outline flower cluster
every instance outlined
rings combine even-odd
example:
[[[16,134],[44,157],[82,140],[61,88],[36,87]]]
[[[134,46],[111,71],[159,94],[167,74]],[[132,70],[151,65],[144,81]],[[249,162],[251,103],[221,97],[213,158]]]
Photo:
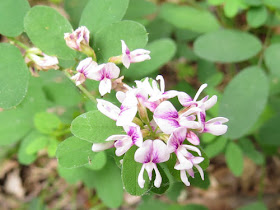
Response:
[[[150,59],[149,52],[148,50],[140,49],[130,51],[123,40],[121,40],[122,46],[122,55],[110,58],[108,63],[99,64],[92,59],[92,58],[96,59],[95,54],[93,50],[89,45],[89,37],[90,32],[88,30],[84,25],[79,28],[71,33],[65,33],[64,38],[66,40],[66,44],[71,48],[75,50],[80,51],[86,54],[91,57],[82,60],[76,68],[77,72],[72,78],[75,81],[76,85],[80,85],[87,79],[95,80],[100,82],[99,87],[99,91],[101,96],[111,92],[112,86],[112,81],[118,78],[120,73],[120,69],[116,64],[122,63],[128,69],[131,63],[141,62]]]
[[[113,104],[103,99],[98,99],[98,110],[108,117],[116,121],[116,126],[122,126],[127,135],[114,135],[107,138],[104,143],[93,144],[92,149],[95,152],[115,147],[117,156],[122,156],[135,144],[138,148],[135,153],[134,160],[143,164],[143,165],[138,177],[138,184],[143,189],[145,181],[143,177],[144,171],[147,171],[149,179],[151,180],[153,169],[155,173],[154,187],[160,187],[162,180],[161,175],[157,167],[157,163],[165,162],[169,160],[171,153],[176,153],[177,159],[174,169],[180,171],[180,175],[183,182],[188,186],[190,185],[187,175],[194,177],[194,167],[198,170],[202,179],[204,179],[204,174],[202,168],[198,165],[204,160],[198,147],[200,141],[197,134],[206,132],[215,135],[223,135],[227,130],[227,125],[222,124],[229,120],[225,118],[219,117],[206,121],[206,110],[210,109],[217,101],[217,97],[212,95],[211,99],[207,96],[200,100],[198,100],[200,94],[207,85],[203,84],[199,89],[194,98],[183,92],[173,90],[165,91],[165,83],[162,76],[158,75],[156,80],[152,80],[148,78],[141,81],[135,81],[136,87],[130,87],[125,84],[125,90],[116,92],[116,96],[121,104],[120,108]],[[177,97],[183,108],[178,112],[168,99]]]

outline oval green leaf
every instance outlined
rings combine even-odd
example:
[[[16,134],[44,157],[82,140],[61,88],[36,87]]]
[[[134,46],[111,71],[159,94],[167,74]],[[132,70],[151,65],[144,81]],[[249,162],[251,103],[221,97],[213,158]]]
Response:
[[[259,143],[263,145],[280,146],[280,135],[279,128],[280,118],[280,114],[277,115],[266,122],[260,129],[259,135],[260,139]]]
[[[150,55],[152,59],[139,63],[132,64],[128,70],[124,70],[123,72],[124,76],[133,79],[140,79],[152,73],[158,69],[170,60],[171,60],[174,55],[176,51],[176,46],[174,42],[170,39],[161,39],[150,43],[144,48],[148,50],[152,53]]]
[[[124,40],[130,50],[133,50],[139,48],[143,48],[147,45],[148,37],[146,30],[144,26],[136,22],[132,21],[119,21],[121,22],[114,23],[108,26],[103,28],[96,33],[94,41],[95,48],[98,57],[102,59],[102,61],[107,61],[109,57],[114,56],[121,55],[122,53],[121,44],[121,40]]]
[[[220,30],[211,32],[201,36],[195,41],[194,46],[194,51],[196,55],[207,60],[217,62],[226,62],[224,63],[233,62],[238,62],[246,60],[254,56],[261,50],[262,46],[261,42],[254,36],[250,34],[243,32],[235,30]]]
[[[234,139],[241,137],[247,133],[254,125],[257,120],[264,109],[268,98],[269,86],[267,78],[263,71],[258,67],[254,66],[245,69],[234,78],[228,85],[225,89],[223,97],[220,104],[219,111],[219,115],[225,117],[229,118],[228,126],[228,130],[226,134],[229,138]]]
[[[18,105],[24,98],[27,92],[29,77],[29,72],[19,49],[12,45],[5,43],[1,43],[0,46],[0,103],[0,107],[6,109],[11,108]]]
[[[68,59],[75,58],[76,52],[68,47],[64,39],[64,33],[72,32],[72,27],[70,23],[58,12],[54,9],[50,7],[44,6],[35,6],[28,12],[24,20],[24,27],[26,31],[28,36],[35,45],[42,50],[45,54],[56,56],[62,59]]]
[[[0,34],[2,34],[6,36],[15,37],[19,35],[23,32],[24,28],[24,25],[23,20],[26,14],[30,8],[29,4],[27,0],[4,0],[0,1],[0,12],[1,16],[0,21]]]
[[[265,63],[267,67],[268,67],[272,74],[277,75],[275,76],[280,76],[280,68],[279,70],[280,62],[280,44],[274,44],[270,46],[265,50]]]
[[[100,143],[105,142],[105,141],[109,136],[117,134],[121,134],[123,131],[122,127],[118,127],[116,126],[116,122],[111,119],[107,117],[97,110],[95,110],[83,114],[79,116],[72,121],[71,128],[71,132],[77,137],[83,140],[84,140],[95,143]]]
[[[232,142],[230,142],[227,146],[225,154],[226,160],[226,162],[229,168],[235,176],[239,176],[242,174],[243,170],[244,163],[243,162],[243,156],[242,151],[238,145]]]
[[[127,10],[129,1],[127,0],[90,0],[83,11],[80,22],[79,26],[86,26],[90,31],[91,32],[95,34],[97,31],[104,27],[105,27],[110,24],[121,20],[125,14],[126,10]]]
[[[246,15],[246,18],[248,23],[251,27],[256,28],[261,26],[266,22],[268,15],[268,13],[266,7],[262,6],[263,7],[253,7],[249,9]]]
[[[75,168],[83,166],[90,164],[94,157],[97,153],[94,153],[91,148],[92,147],[92,143],[85,141],[82,140],[73,136],[73,137],[68,138],[59,144],[57,150],[56,156],[58,160],[59,165],[65,168]]]
[[[216,30],[220,27],[218,22],[214,15],[213,15],[208,11],[207,10],[197,9],[192,7],[173,4],[169,3],[164,3],[161,7],[159,16],[176,27],[184,29],[188,29],[195,32],[203,33]]]

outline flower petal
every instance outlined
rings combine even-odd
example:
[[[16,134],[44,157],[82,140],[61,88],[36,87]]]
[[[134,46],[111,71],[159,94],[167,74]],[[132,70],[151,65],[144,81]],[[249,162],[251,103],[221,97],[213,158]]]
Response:
[[[160,140],[154,140],[153,143],[152,160],[153,163],[158,163],[165,162],[169,159],[170,155],[170,153],[168,152],[166,144],[164,143]]]
[[[144,173],[145,166],[144,165],[146,164],[143,164],[138,176],[138,186],[139,184],[140,188],[144,188],[145,181],[143,177]]]
[[[180,170],[180,176],[182,181],[186,186],[190,186],[190,182],[189,182],[187,177],[186,172],[185,170]]]
[[[146,163],[150,162],[152,158],[153,146],[153,141],[151,140],[148,140],[144,141],[141,147],[137,149],[135,153],[134,158],[136,162],[145,163]]]
[[[200,140],[197,135],[193,132],[192,131],[188,131],[186,137],[189,142],[194,145],[199,145],[200,144]]]
[[[154,165],[155,174],[156,176],[154,182],[154,186],[158,188],[159,188],[162,182],[162,178],[160,173],[155,163]]]
[[[216,104],[217,100],[217,96],[215,95],[214,95],[204,103],[205,109],[206,110],[210,109],[212,107]]]
[[[99,91],[101,96],[103,96],[107,93],[110,93],[111,92],[112,84],[111,80],[106,78],[102,80],[101,80],[99,84]]]
[[[177,128],[170,136],[167,143],[167,146],[170,153],[174,152],[184,141],[186,137],[187,129],[183,127],[179,128]]]
[[[108,117],[116,121],[118,117],[121,110],[116,106],[110,102],[107,101],[102,99],[97,99],[97,107],[99,111]]]
[[[99,152],[113,147],[114,143],[115,142],[108,142],[106,143],[94,143],[92,146],[92,151],[95,152]]]

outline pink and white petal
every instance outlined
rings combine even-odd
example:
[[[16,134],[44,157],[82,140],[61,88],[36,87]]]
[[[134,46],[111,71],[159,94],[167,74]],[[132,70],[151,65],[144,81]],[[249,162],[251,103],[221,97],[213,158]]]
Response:
[[[133,123],[132,126],[124,126],[124,128],[128,135],[129,136],[131,137],[133,144],[134,144],[139,147],[142,145],[143,141],[142,133],[140,127],[137,125]]]
[[[131,61],[129,62],[134,63],[142,62],[146,60],[150,60],[151,59],[150,55],[146,54],[142,54],[144,55],[132,56],[131,57]]]
[[[205,109],[206,110],[210,109],[212,107],[216,104],[217,100],[217,96],[215,95],[214,95],[204,103]]]
[[[130,139],[132,138],[126,138],[128,139],[124,139],[122,142],[122,146],[118,147],[120,146],[117,147],[116,145],[117,141],[115,144],[116,150],[115,152],[116,156],[121,156],[129,150],[133,144],[132,140]]]
[[[134,160],[137,162],[143,163],[147,163],[151,161],[153,149],[153,141],[151,140],[147,140],[145,141],[144,141],[141,147],[137,149],[134,155]]]
[[[160,140],[154,140],[153,143],[153,155],[152,155],[153,157],[152,162],[154,163],[158,163],[165,162],[170,159],[170,154],[167,149],[167,145],[163,142]]]
[[[204,179],[204,173],[202,169],[199,165],[194,165],[197,169],[199,172],[202,179],[203,181]]]
[[[143,164],[138,176],[138,186],[139,184],[140,188],[144,188],[145,181],[143,177],[144,174],[145,164]]]
[[[194,157],[192,160],[193,164],[196,165],[197,165],[204,161],[204,158],[202,157]]]
[[[172,104],[168,101],[164,101],[155,109],[153,118],[164,133],[171,134],[176,128],[180,127],[179,123],[177,120],[179,116],[177,111]]]
[[[118,66],[115,65],[117,64],[111,63],[107,63],[105,67],[105,72],[104,72],[106,76],[106,78],[110,79],[114,79],[118,77],[120,73],[120,70]]]
[[[126,96],[126,93],[122,92],[123,91],[119,91],[116,93],[116,97],[120,103],[124,103],[123,102]]]
[[[129,56],[125,54],[123,54],[122,57],[122,62],[124,66],[128,69],[130,66],[131,60]]]
[[[94,143],[92,146],[92,151],[94,152],[98,152],[103,151],[107,149],[112,148],[114,144],[114,142],[108,142],[106,143]]]
[[[129,125],[131,124],[137,112],[137,108],[136,106],[134,107],[121,107],[121,110],[119,115],[117,119],[116,125],[118,126],[122,126]]]
[[[187,170],[186,170],[189,175],[193,178],[194,178],[194,172],[192,168]]]
[[[171,90],[169,91],[167,91],[162,94],[162,98],[164,99],[168,99],[173,98],[179,95],[180,92],[179,91]]]
[[[180,118],[179,121],[179,125],[183,127],[185,127],[191,129],[199,129],[200,131],[201,127],[201,124],[198,122],[194,121],[190,121],[185,118]]]
[[[228,126],[226,125],[220,124],[216,124],[212,123],[210,124],[206,124],[203,132],[211,133],[212,134],[218,136],[225,134],[227,132]]]
[[[188,150],[194,151],[198,153],[199,156],[201,156],[201,152],[197,147],[189,145],[187,145],[183,144],[185,145],[181,145]]]
[[[113,136],[109,136],[105,141],[111,141],[122,140],[128,137],[127,135],[111,135]]]
[[[162,182],[162,178],[160,173],[158,169],[156,164],[154,164],[155,175],[157,176],[155,176],[154,185],[155,187],[159,188]]]
[[[192,144],[195,145],[199,145],[200,144],[200,140],[197,135],[193,132],[192,131],[188,131],[187,135],[186,136],[187,140]]]
[[[104,78],[104,79],[100,81],[99,88],[100,95],[103,96],[107,93],[110,93],[111,92],[112,84],[111,80],[106,78]]]
[[[221,123],[225,123],[229,121],[227,118],[221,117],[217,117],[215,118],[214,118],[206,122],[206,124],[209,124],[217,122]]]
[[[131,56],[137,56],[145,54],[150,54],[150,51],[149,50],[141,49],[138,49],[134,50],[130,52]]]
[[[83,74],[79,72],[78,73],[71,77],[71,79],[75,81],[76,86],[81,85],[84,81],[85,83],[86,78],[85,78],[84,74]]]
[[[152,172],[154,168],[154,164],[151,162],[147,162],[149,163],[145,163],[145,169],[146,169],[150,182],[152,179]]]
[[[99,111],[108,117],[116,121],[118,117],[121,110],[116,106],[110,102],[107,101],[102,99],[97,99],[97,107]]]
[[[178,97],[178,99],[181,105],[187,107],[193,104],[193,100],[189,95],[184,92],[179,92]]]
[[[88,71],[87,72],[87,78],[98,81],[100,81],[104,78],[104,74],[105,64],[102,64],[97,66],[93,68],[92,68]]]
[[[186,172],[185,170],[180,170],[180,176],[182,181],[186,186],[190,186],[190,182],[189,182],[187,177]]]
[[[130,54],[130,50],[129,49],[124,41],[125,40],[121,40],[122,48],[122,53],[123,55]]]

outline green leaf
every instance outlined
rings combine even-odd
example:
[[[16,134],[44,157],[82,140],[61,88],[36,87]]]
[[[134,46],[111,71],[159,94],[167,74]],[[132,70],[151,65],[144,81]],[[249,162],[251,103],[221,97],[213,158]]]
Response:
[[[134,79],[141,79],[146,76],[152,73],[158,69],[170,60],[171,60],[174,55],[176,51],[176,46],[174,42],[170,39],[161,39],[150,43],[144,48],[152,52],[151,53],[150,55],[152,59],[140,63],[132,64],[130,68],[127,70],[122,71],[125,77],[131,78]]]
[[[57,157],[59,165],[65,168],[75,168],[90,164],[94,157],[97,153],[94,153],[91,148],[92,144],[89,142],[81,140],[75,137],[70,137],[60,143],[57,149],[56,157]]]
[[[240,4],[239,0],[225,0],[224,10],[225,16],[229,18],[233,18],[238,12],[240,5]]]
[[[161,7],[159,16],[168,22],[174,25],[175,27],[183,29],[188,29],[195,32],[203,33],[216,30],[220,27],[218,22],[214,15],[213,15],[209,12],[207,10],[197,9],[192,7],[173,4],[169,3],[164,3]]]
[[[194,186],[202,189],[206,189],[205,190],[209,188],[210,184],[210,181],[209,176],[207,172],[204,172],[204,180],[202,180],[200,174],[197,173],[194,178],[190,177],[188,178],[191,186]]]
[[[263,0],[263,4],[265,4],[267,6],[275,8],[280,9],[280,2],[279,1],[271,0]]]
[[[107,117],[97,110],[95,110],[83,114],[79,116],[72,121],[71,128],[71,132],[77,137],[84,140],[95,143],[100,143],[105,142],[105,139],[112,135],[124,133],[122,127],[118,127],[116,126],[116,122],[111,119]]]
[[[268,81],[266,77],[261,68],[254,66],[245,69],[240,72],[228,85],[225,89],[223,97],[220,103],[219,116],[225,117],[229,119],[228,126],[228,130],[226,134],[229,138],[234,139],[241,137],[247,133],[252,128],[262,112],[265,108],[268,96],[269,88]]]
[[[77,28],[79,24],[81,15],[85,7],[89,1],[90,0],[64,0],[64,7],[65,11],[69,14],[70,18],[70,21],[74,28]]]
[[[47,150],[49,157],[55,157],[56,155],[56,151],[59,144],[59,141],[53,138],[50,138],[47,146]]]
[[[50,134],[56,130],[58,129],[61,124],[61,122],[60,120],[55,114],[46,112],[39,112],[41,113],[37,113],[34,117],[34,124],[36,129],[42,133],[46,134]]]
[[[143,201],[138,205],[137,210],[154,210],[158,209],[163,210],[167,210],[169,206],[169,204],[167,204],[159,200],[151,199],[147,200],[149,201],[144,201],[143,203]]]
[[[93,157],[93,158],[89,164],[90,165],[86,165],[85,167],[92,170],[98,170],[102,169],[105,165],[107,161],[107,157],[105,152],[103,151],[99,152]]]
[[[205,147],[205,150],[204,148],[206,155],[207,153],[208,158],[212,158],[216,156],[222,152],[223,152],[224,149],[228,141],[228,139],[222,136],[220,137],[219,137],[210,144]]]
[[[259,141],[261,144],[275,146],[279,146],[280,144],[280,134],[279,129],[280,117],[280,113],[269,120],[260,128],[259,135],[260,139]]]
[[[45,136],[41,136],[36,138],[31,142],[30,142],[26,148],[26,153],[31,155],[32,154],[36,154],[39,150],[43,149],[47,146],[49,139],[49,138]]]
[[[272,74],[277,75],[275,76],[280,76],[280,71],[279,67],[280,63],[280,44],[272,44],[274,45],[270,45],[265,51],[265,62],[267,67],[268,67]]]
[[[170,38],[173,30],[173,26],[169,23],[164,20],[159,18],[155,18],[154,20],[149,23],[146,27],[147,31],[149,35],[149,42],[154,41],[158,39],[165,38]]]
[[[28,36],[35,45],[42,50],[45,54],[56,56],[63,59],[72,59],[76,56],[76,52],[68,47],[64,39],[64,33],[72,32],[72,27],[70,23],[60,14],[54,9],[50,7],[44,6],[35,6],[28,12],[24,20],[24,27]]]
[[[0,113],[0,134],[1,132],[0,139],[0,145],[8,145],[20,140],[23,137],[30,131],[33,126],[33,117],[36,112],[45,111],[47,107],[47,101],[41,89],[41,85],[42,81],[38,78],[31,77],[29,84],[29,90],[25,98],[21,104],[15,109],[9,110],[5,110]]]
[[[264,164],[265,159],[264,158],[263,154],[261,152],[257,151],[254,145],[250,139],[246,138],[243,138],[238,141],[238,144],[242,150],[245,156],[249,157],[251,160],[257,164],[261,165]]]
[[[262,5],[262,0],[243,0],[244,2],[245,3],[250,6],[258,6]]]
[[[236,210],[253,210],[251,209],[258,210],[266,210],[268,209],[264,203],[259,201],[257,202],[251,203],[241,207]]]
[[[91,170],[93,176],[88,176],[91,174],[87,174],[87,180],[88,179],[94,179],[94,187],[96,188],[98,196],[103,202],[104,204],[110,208],[116,208],[120,206],[122,204],[123,200],[123,187],[121,178],[121,174],[119,169],[114,162],[114,160],[110,159],[109,159],[104,168],[100,170],[96,171]]]
[[[120,21],[104,27],[96,33],[94,41],[94,45],[96,50],[97,56],[103,61],[107,61],[109,57],[114,56],[121,55],[122,53],[121,44],[121,40],[124,40],[130,50],[132,50],[145,47],[147,43],[148,39],[147,33],[143,25],[133,21]]]
[[[23,32],[24,28],[23,24],[23,20],[26,14],[30,8],[29,4],[27,0],[3,0],[1,1],[0,2],[0,12],[1,16],[0,21],[0,34],[7,36],[15,37],[19,35]]]
[[[185,185],[181,182],[175,182],[175,184],[174,182],[168,190],[166,195],[167,195],[169,199],[175,202],[177,202],[177,200],[180,195],[182,191],[185,187]]]
[[[1,43],[0,46],[0,85],[1,83],[0,90],[0,107],[6,109],[16,106],[21,103],[25,96],[27,92],[29,77],[29,72],[19,49],[12,45],[5,43]]]
[[[137,196],[140,196],[146,193],[151,188],[152,184],[149,180],[148,175],[144,170],[144,175],[145,183],[144,188],[140,188],[138,184],[138,176],[143,164],[139,163],[134,160],[134,155],[137,148],[136,146],[132,146],[125,154],[124,159],[123,157],[122,177],[123,184],[125,189],[129,194]]]
[[[262,46],[260,41],[254,36],[250,34],[243,32],[235,30],[230,30],[226,29],[224,30],[220,30],[208,33],[199,37],[194,44],[194,52],[200,57],[210,61],[217,62],[223,62],[227,63],[232,62],[238,62],[246,60],[254,56],[261,50]],[[222,47],[216,47],[218,46],[224,46]]]
[[[124,19],[129,20],[136,20],[142,18],[146,17],[145,16],[153,14],[156,10],[157,9],[156,5],[152,2],[145,0],[130,0],[128,8],[124,17]]]
[[[254,28],[257,28],[263,25],[266,21],[268,17],[268,12],[265,6],[260,6],[262,7],[254,7],[250,8],[246,14],[246,18],[249,25]]]
[[[90,0],[83,11],[82,16],[81,14],[80,26],[84,25],[85,26],[89,29],[91,33],[96,34],[96,32],[105,27],[111,24],[121,20],[125,14],[126,10],[127,10],[129,1],[127,0]]]
[[[243,156],[242,151],[238,145],[232,142],[230,142],[227,146],[225,153],[226,162],[229,168],[235,176],[239,176],[242,174],[243,170],[244,163],[243,162]]]
[[[36,141],[36,139],[43,137],[44,137],[43,135],[36,131],[32,131],[24,138],[20,145],[18,153],[18,159],[21,164],[28,165],[35,161],[37,157],[36,153],[29,153],[28,154],[27,149],[32,142]]]
[[[210,5],[214,5],[215,6],[223,4],[225,1],[226,0],[207,0]]]

